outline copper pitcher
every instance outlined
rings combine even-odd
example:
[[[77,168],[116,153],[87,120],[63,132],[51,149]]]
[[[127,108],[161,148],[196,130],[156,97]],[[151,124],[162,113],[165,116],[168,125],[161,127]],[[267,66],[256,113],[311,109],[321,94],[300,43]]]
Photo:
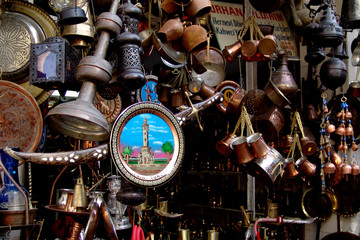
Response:
[[[254,158],[253,154],[251,153],[247,142],[247,138],[243,136],[239,136],[241,137],[237,137],[231,140],[230,144],[230,148],[235,152],[237,159],[237,163],[240,164],[244,164],[249,162],[253,160]]]
[[[261,133],[254,133],[247,138],[248,143],[250,144],[255,154],[255,157],[260,158],[264,157],[269,153],[271,149],[265,142]]]

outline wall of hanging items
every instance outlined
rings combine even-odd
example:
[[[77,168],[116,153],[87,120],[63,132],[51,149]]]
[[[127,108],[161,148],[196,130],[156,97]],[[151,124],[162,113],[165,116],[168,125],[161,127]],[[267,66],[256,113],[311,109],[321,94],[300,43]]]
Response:
[[[359,157],[358,149],[360,129],[359,112],[360,20],[359,1],[311,0],[244,1],[170,0],[42,1],[2,0],[0,4],[0,48],[2,52],[0,64],[0,169],[2,173],[0,193],[0,239],[133,239],[177,240],[262,239],[301,239],[360,238],[358,222],[360,208]]]

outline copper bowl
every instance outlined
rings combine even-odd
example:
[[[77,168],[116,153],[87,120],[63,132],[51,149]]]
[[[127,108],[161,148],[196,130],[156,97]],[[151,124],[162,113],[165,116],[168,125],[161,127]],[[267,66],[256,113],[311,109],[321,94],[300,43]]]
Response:
[[[25,223],[25,210],[12,211],[6,210],[0,210],[0,225],[3,226],[9,226],[9,225],[13,226],[20,225],[24,225]],[[38,209],[29,209],[29,223],[32,223],[35,218],[38,211]]]

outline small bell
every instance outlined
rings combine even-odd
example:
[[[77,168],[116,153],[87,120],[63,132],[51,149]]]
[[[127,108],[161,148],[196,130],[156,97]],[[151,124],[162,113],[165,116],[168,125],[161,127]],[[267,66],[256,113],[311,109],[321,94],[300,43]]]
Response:
[[[345,118],[344,111],[342,110],[336,114],[336,117],[340,119],[342,119],[344,116]]]
[[[84,212],[87,207],[88,207],[88,203],[86,195],[85,188],[83,181],[83,179],[79,177],[77,180],[77,182],[74,188],[74,191],[71,203],[72,207],[74,207],[76,208],[76,212]]]
[[[327,162],[324,166],[323,171],[324,169],[324,173],[329,175],[334,173],[336,169],[335,163],[334,165],[332,162]]]
[[[351,124],[349,123],[348,127],[345,128],[345,135],[348,136],[352,136],[354,132],[353,133],[353,128]]]
[[[341,168],[341,174],[343,175],[347,175],[351,174],[352,170],[352,168],[350,164],[346,163],[344,163],[344,164]]]
[[[335,133],[341,136],[345,135],[345,127],[344,123],[342,123],[336,128]]]
[[[352,147],[351,147],[353,151],[356,151],[358,148],[357,144],[353,141],[352,143]]]
[[[335,132],[336,129],[334,125],[329,123],[327,123],[326,129],[327,133],[331,134],[331,133]]]
[[[358,175],[359,175],[360,171],[360,169],[356,162],[354,162],[351,166],[351,175],[355,176]]]
[[[344,149],[344,147],[343,142],[341,142],[338,147],[338,151],[343,151]]]
[[[351,119],[352,117],[352,113],[347,109],[345,113],[345,118],[347,119]]]

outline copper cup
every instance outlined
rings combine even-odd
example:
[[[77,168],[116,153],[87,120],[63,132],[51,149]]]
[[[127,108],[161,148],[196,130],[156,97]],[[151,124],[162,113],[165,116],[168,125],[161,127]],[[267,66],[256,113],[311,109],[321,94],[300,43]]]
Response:
[[[290,178],[298,176],[299,173],[297,169],[296,170],[295,162],[293,158],[289,158],[285,159],[286,166],[285,169],[286,176]]]
[[[243,103],[243,100],[246,94],[246,91],[240,87],[236,89],[235,90],[232,96],[230,97],[227,108],[226,109],[226,114],[235,114],[236,116],[240,116],[242,103]]]
[[[237,137],[231,140],[230,144],[230,148],[235,152],[237,159],[237,163],[240,164],[244,164],[249,162],[253,160],[254,158],[253,154],[250,151],[249,146],[248,148],[247,138],[243,136],[239,136],[241,137]]]
[[[307,160],[306,157],[302,157],[296,161],[295,164],[301,173],[306,176],[310,177],[314,175],[316,170],[316,165]]]
[[[243,43],[241,47],[241,51],[242,57],[249,58],[255,56],[258,51],[258,41],[256,40],[248,40],[244,42]]]
[[[184,102],[183,91],[176,89],[172,89],[170,93],[171,95],[171,106],[174,107],[178,107],[184,104]]]
[[[315,142],[310,140],[308,137],[304,137],[300,139],[300,143],[302,148],[302,152],[303,152],[305,156],[310,156],[314,154],[317,150],[317,146]]]
[[[264,38],[259,41],[258,45],[258,49],[261,54],[265,55],[269,55],[274,53],[276,49],[276,37],[273,35],[266,35]]]
[[[247,138],[248,143],[251,145],[254,152],[256,158],[261,158],[268,154],[269,153],[271,149],[270,148],[265,142],[263,138],[261,133],[254,133]]]
[[[224,57],[231,63],[235,62],[236,58],[241,54],[242,41],[241,40],[237,40],[236,42],[230,45],[224,47],[223,51],[222,52]]]
[[[232,152],[231,147],[230,149],[230,144],[231,142],[236,136],[231,133],[228,133],[224,138],[216,143],[216,147],[219,153],[220,153],[225,156],[229,156]]]

